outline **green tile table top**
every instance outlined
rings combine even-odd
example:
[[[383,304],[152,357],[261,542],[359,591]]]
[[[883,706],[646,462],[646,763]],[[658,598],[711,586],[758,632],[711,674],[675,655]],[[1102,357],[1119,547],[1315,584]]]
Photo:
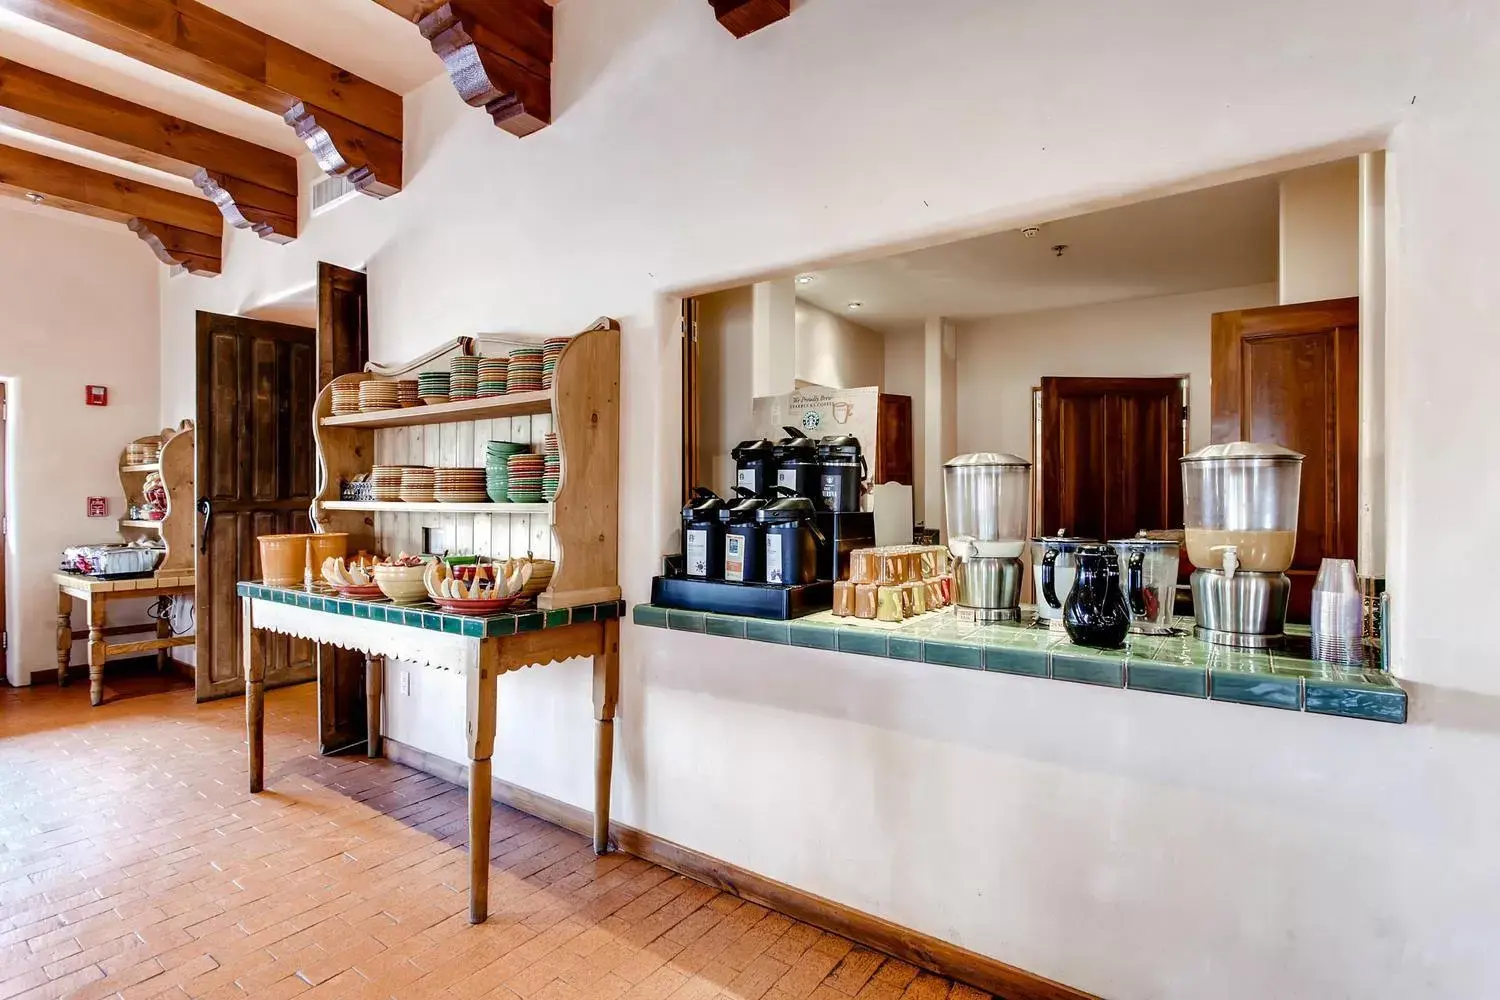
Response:
[[[1306,630],[1293,627],[1285,648],[1267,652],[1228,649],[1203,642],[1191,636],[1192,619],[1178,619],[1182,634],[1167,636],[1131,635],[1122,650],[1099,650],[1073,645],[1064,632],[1033,623],[978,626],[959,623],[951,612],[929,613],[896,626],[849,622],[824,612],[788,622],[663,608],[639,603],[632,610],[635,625],[721,637],[896,659],[994,673],[1001,673],[1357,719],[1401,723],[1407,719],[1407,694],[1393,678],[1379,670],[1350,670],[1311,659]]]
[[[384,622],[474,638],[490,638],[621,617],[624,612],[624,601],[614,601],[546,611],[523,609],[484,616],[453,614],[428,601],[398,606],[385,599],[361,600],[344,598],[323,583],[315,583],[312,589],[273,587],[251,581],[237,583],[238,596],[246,597],[352,617]]]

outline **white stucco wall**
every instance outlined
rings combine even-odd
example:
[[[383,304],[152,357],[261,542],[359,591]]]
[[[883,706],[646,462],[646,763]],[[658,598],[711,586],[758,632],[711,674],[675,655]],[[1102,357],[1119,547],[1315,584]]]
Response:
[[[623,321],[622,568],[628,599],[639,602],[673,533],[678,491],[676,292],[722,287],[883,247],[908,247],[1386,144],[1392,151],[1388,368],[1389,557],[1397,667],[1413,693],[1412,723],[1398,728],[626,627],[614,803],[620,821],[1116,1000],[1490,997],[1500,992],[1500,876],[1492,847],[1500,819],[1500,677],[1491,643],[1479,631],[1497,592],[1485,553],[1499,548],[1500,430],[1492,410],[1500,359],[1493,234],[1500,226],[1493,167],[1500,150],[1500,7],[1477,0],[1324,0],[999,3],[994,0],[818,0],[742,42],[722,31],[699,0],[571,0],[557,8],[556,124],[523,142],[501,132],[439,79],[407,98],[407,190],[389,201],[341,209],[283,248],[235,233],[220,279],[175,279],[164,291],[163,422],[190,413],[193,308],[234,309],[309,279],[316,258],[370,268],[374,356],[403,359],[443,338],[479,330],[577,331],[601,313]],[[504,678],[495,774],[578,804],[591,797],[590,672],[581,662]],[[453,677],[417,673],[411,696],[389,698],[392,736],[458,758],[463,688]]]
[[[6,379],[9,407],[7,463],[6,624],[10,637],[6,672],[12,684],[28,684],[32,671],[56,668],[57,592],[52,580],[64,546],[121,540],[115,520],[126,513],[117,462],[128,441],[160,432],[158,263],[134,235],[121,226],[11,199],[0,199],[0,379]],[[109,625],[144,622],[143,602],[121,601],[109,606]],[[108,386],[107,407],[85,405],[85,385]],[[86,517],[86,497],[108,497],[108,518]],[[76,630],[89,626],[81,603],[71,622]],[[71,662],[88,662],[80,641]]]

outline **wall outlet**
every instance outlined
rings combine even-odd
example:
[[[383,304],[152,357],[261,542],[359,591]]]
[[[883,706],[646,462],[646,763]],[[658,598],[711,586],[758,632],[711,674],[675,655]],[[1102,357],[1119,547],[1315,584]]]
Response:
[[[409,671],[403,670],[399,672],[399,690],[401,695],[408,696],[411,694],[411,688],[410,675]]]

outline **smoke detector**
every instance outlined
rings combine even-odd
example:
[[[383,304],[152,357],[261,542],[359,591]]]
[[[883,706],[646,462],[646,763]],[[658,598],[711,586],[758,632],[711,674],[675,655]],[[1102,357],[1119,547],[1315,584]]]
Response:
[[[1023,236],[1029,239],[1034,238],[1040,234],[1040,228],[1036,226],[1030,226],[1021,230]]]

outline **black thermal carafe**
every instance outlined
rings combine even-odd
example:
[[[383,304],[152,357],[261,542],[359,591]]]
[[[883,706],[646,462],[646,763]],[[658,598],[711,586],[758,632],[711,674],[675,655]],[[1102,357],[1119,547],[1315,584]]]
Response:
[[[708,579],[721,579],[723,575],[723,527],[718,516],[725,502],[710,490],[696,486],[692,498],[682,511],[684,542],[685,572],[687,576]]]
[[[731,455],[736,464],[737,487],[746,490],[755,495],[763,495],[777,484],[775,454],[775,443],[765,438],[740,442],[732,451]]]
[[[816,510],[812,500],[804,496],[788,496],[779,488],[780,497],[755,512],[755,519],[765,532],[765,582],[769,584],[796,585],[814,583],[817,578],[818,550],[824,539],[815,522]]]
[[[756,496],[743,487],[736,487],[737,497],[717,513],[723,528],[723,577],[727,582],[764,583],[764,530],[755,520],[755,512],[769,503],[772,497]]]
[[[858,438],[853,436],[832,436],[823,438],[818,447],[821,479],[820,493],[823,509],[832,512],[855,512],[859,510],[863,484],[867,469]]]
[[[783,427],[789,436],[777,442],[774,449],[774,458],[777,470],[776,486],[783,487],[811,500],[816,508],[821,506],[821,467],[818,457],[818,444],[795,427]]]

